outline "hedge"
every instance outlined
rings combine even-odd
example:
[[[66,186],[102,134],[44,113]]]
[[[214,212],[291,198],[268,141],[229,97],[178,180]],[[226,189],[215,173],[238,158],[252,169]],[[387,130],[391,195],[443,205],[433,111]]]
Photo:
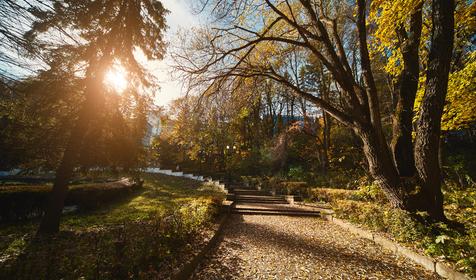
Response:
[[[310,200],[328,202],[332,207],[337,217],[359,225],[371,230],[384,233],[393,239],[407,246],[414,246],[430,256],[447,261],[457,270],[476,276],[476,227],[468,221],[465,231],[455,229],[443,223],[429,223],[424,213],[411,213],[392,207],[387,203],[383,202],[382,195],[370,187],[365,186],[357,190],[351,190],[320,188],[314,188],[310,190]],[[469,211],[467,207],[458,211]],[[447,207],[446,212],[450,213],[451,209]]]
[[[281,178],[277,177],[260,177],[242,176],[241,179],[244,184],[254,188],[259,187],[265,190],[276,190],[277,193],[282,194],[291,195],[289,194],[304,196],[308,196],[308,190],[309,186],[306,182],[298,181],[285,181]]]
[[[341,189],[323,188],[312,188],[309,192],[310,198],[311,200],[331,203],[336,201],[337,200],[359,200],[358,197],[357,192],[354,190]]]
[[[10,186],[0,187],[0,222],[21,220],[41,216],[44,212],[43,208],[47,202],[49,193],[52,187],[50,186],[31,185],[27,186]],[[84,210],[96,208],[103,204],[111,202],[127,195],[142,185],[139,183],[134,183],[128,179],[123,179],[119,181],[107,183],[74,185],[70,187],[65,203],[66,206],[70,206],[75,205]]]
[[[308,185],[306,182],[296,181],[285,181],[280,183],[279,182],[277,191],[282,194],[292,195],[307,196],[308,189]]]

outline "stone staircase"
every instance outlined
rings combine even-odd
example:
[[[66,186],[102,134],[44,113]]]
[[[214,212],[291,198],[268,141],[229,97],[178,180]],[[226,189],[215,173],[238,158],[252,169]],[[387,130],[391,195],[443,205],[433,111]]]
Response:
[[[264,191],[241,187],[231,187],[227,199],[233,201],[231,209],[231,214],[252,215],[274,215],[297,216],[320,216],[320,212],[315,209],[309,207],[305,207],[289,204],[284,196],[273,196]]]

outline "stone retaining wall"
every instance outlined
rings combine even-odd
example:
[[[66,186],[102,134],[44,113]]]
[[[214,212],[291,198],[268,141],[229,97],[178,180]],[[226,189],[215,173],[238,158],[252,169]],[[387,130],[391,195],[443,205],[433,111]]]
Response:
[[[383,247],[397,254],[405,257],[417,263],[426,269],[435,273],[447,279],[456,280],[475,280],[476,278],[472,278],[464,274],[454,270],[446,264],[427,256],[422,255],[387,238],[379,234],[363,229],[343,220],[333,217],[333,215],[325,215],[324,217],[329,221],[347,230],[356,235],[373,241]]]
[[[199,176],[191,174],[185,174],[182,172],[175,172],[171,170],[156,168],[146,168],[142,171],[148,173],[157,173],[172,176],[181,177],[208,183],[213,185],[221,189],[223,192],[228,193],[228,191],[226,188],[225,184],[222,183],[218,180],[214,180],[210,178],[204,178],[203,176]]]
[[[190,278],[199,265],[205,258],[206,254],[210,252],[221,240],[224,228],[230,216],[231,210],[234,206],[234,202],[229,201],[225,200],[222,204],[221,213],[222,211],[222,216],[219,221],[217,230],[213,234],[211,238],[207,243],[197,254],[193,256],[191,260],[184,264],[177,274],[173,275],[170,279],[177,280],[186,280]]]

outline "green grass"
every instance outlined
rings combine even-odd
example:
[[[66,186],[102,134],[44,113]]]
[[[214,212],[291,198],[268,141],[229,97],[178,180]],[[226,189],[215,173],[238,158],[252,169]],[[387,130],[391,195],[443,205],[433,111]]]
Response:
[[[126,199],[117,203],[106,206],[101,209],[91,212],[66,216],[62,223],[62,230],[80,230],[84,228],[95,226],[105,226],[113,224],[120,224],[125,222],[136,221],[155,218],[177,210],[185,205],[200,203],[208,204],[223,200],[225,195],[214,188],[200,182],[182,178],[158,174],[148,174],[143,176],[144,181],[144,185],[143,189]]]
[[[163,270],[165,263],[171,263],[197,237],[197,233],[211,224],[224,197],[224,193],[212,187],[193,180],[157,174],[143,175],[144,186],[130,195],[112,204],[106,205],[92,211],[64,215],[61,224],[61,232],[53,242],[31,242],[39,221],[34,220],[10,224],[3,224],[0,229],[0,277],[5,274],[12,279],[23,279],[33,272],[40,277],[51,279],[78,279],[79,277],[112,279],[131,274],[137,276],[146,270],[153,274]],[[72,265],[79,267],[74,271],[68,269]],[[115,265],[119,264],[124,271],[118,271]],[[52,257],[56,262],[44,260]],[[119,240],[122,250],[117,248]]]

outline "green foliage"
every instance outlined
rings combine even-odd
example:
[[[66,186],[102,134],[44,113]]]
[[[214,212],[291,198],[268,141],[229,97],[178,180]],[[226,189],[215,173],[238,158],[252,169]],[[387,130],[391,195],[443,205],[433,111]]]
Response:
[[[41,72],[38,76],[11,83],[9,90],[0,91],[0,114],[2,121],[0,132],[0,169],[4,170],[16,167],[32,170],[38,168],[49,170],[56,168],[61,158],[69,134],[78,115],[78,110],[84,98],[84,88],[80,79],[71,72],[55,69],[51,69]],[[147,98],[138,96],[133,97],[129,95],[119,96],[111,94],[104,97],[105,103],[96,115],[91,129],[85,132],[85,139],[80,154],[79,164],[84,167],[101,166],[112,166],[128,168],[136,167],[139,163],[143,152],[141,139],[145,136],[146,117],[150,104]]]
[[[289,169],[287,176],[289,179],[299,181],[306,181],[307,177],[308,177],[307,175],[308,173],[301,167],[303,166],[294,166],[290,168]]]
[[[83,1],[59,0],[49,4],[33,1],[26,6],[12,3],[5,4],[9,11],[0,24],[16,21],[18,14],[28,14],[23,20],[24,26],[6,41],[18,39],[25,45],[29,56],[42,59],[39,63],[47,67],[36,74],[14,82],[1,80],[0,101],[0,170],[21,166],[25,168],[45,167],[50,170],[56,168],[65,148],[71,129],[75,127],[79,109],[83,107],[90,110],[87,116],[89,128],[81,129],[80,136],[86,135],[82,146],[74,147],[80,155],[79,163],[83,166],[120,166],[126,168],[137,167],[144,156],[141,141],[146,131],[147,119],[151,101],[150,93],[156,84],[143,65],[136,60],[138,50],[144,59],[162,59],[165,51],[164,37],[166,10],[159,1],[150,0],[116,1]],[[109,69],[117,65],[123,66],[127,73],[127,89],[119,96],[104,84],[104,78]],[[8,53],[17,53],[17,44],[3,44]],[[31,68],[28,62],[17,66]]]
[[[81,98],[78,94],[78,81],[69,73],[62,71],[51,71],[42,73],[36,77],[17,82],[11,82],[7,87],[0,89],[0,115],[2,119],[0,127],[0,169],[4,170],[20,166],[30,168],[41,166],[48,168],[56,166],[66,141],[66,135],[77,112],[77,107],[73,105],[81,102]]]
[[[448,90],[444,112],[442,118],[442,130],[446,131],[463,129],[469,127],[476,122],[476,103],[474,102],[476,99],[476,51],[474,51],[467,56],[462,69],[449,73]],[[476,4],[472,4],[475,11],[476,9]]]
[[[280,185],[285,179],[278,176],[273,176],[268,178],[267,187],[269,189],[278,189]]]
[[[293,195],[306,196],[308,192],[308,184],[305,182],[304,182],[285,181],[278,184],[278,187],[277,192],[289,195]]]
[[[370,184],[364,184],[360,185],[358,190],[355,193],[356,197],[361,199],[359,200],[370,201],[377,201],[384,202],[386,198],[385,195],[379,186],[378,186],[374,183]]]
[[[169,141],[166,137],[158,137],[153,140],[152,152],[154,158],[154,162],[158,163],[162,168],[166,168],[174,170],[179,162],[178,158],[180,153],[178,145],[175,145]]]
[[[314,200],[324,201],[329,203],[333,208],[337,216],[370,229],[387,234],[397,241],[409,246],[414,246],[432,256],[452,263],[459,270],[476,276],[476,218],[475,205],[476,197],[474,191],[454,191],[444,193],[448,199],[445,206],[446,212],[450,218],[465,224],[466,228],[464,233],[443,223],[428,223],[425,216],[419,213],[413,215],[405,211],[391,207],[387,204],[382,204],[375,200],[379,195],[373,196],[373,187],[367,186],[356,191],[348,190],[326,189],[312,189],[311,194]]]
[[[337,200],[354,200],[357,196],[353,190],[340,189],[322,188],[312,188],[309,193],[310,195],[310,199],[316,201],[320,201],[329,203],[333,203]]]
[[[445,183],[449,185],[456,184],[460,188],[467,187],[476,184],[476,170],[474,169],[476,166],[476,157],[473,153],[476,149],[465,147],[456,152],[451,153],[447,158],[443,167],[445,176]]]
[[[33,241],[34,232],[38,222],[27,222],[3,226],[0,230],[0,258],[4,261],[0,267],[0,274],[8,279],[31,279],[31,274],[40,279],[124,279],[128,278],[139,279],[162,279],[170,276],[174,269],[181,266],[185,261],[203,241],[204,233],[216,216],[225,194],[209,186],[202,186],[199,182],[176,177],[155,174],[145,176],[144,188],[132,196],[92,211],[66,215],[63,217],[62,230],[55,238],[54,242]]]
[[[0,222],[19,220],[40,216],[43,214],[44,206],[47,202],[49,193],[51,190],[51,186],[28,186],[2,186],[0,189]],[[127,196],[137,189],[138,184],[128,184],[121,182],[115,182],[111,183],[74,185],[70,187],[65,204],[66,205],[75,205],[84,210],[93,209]]]

